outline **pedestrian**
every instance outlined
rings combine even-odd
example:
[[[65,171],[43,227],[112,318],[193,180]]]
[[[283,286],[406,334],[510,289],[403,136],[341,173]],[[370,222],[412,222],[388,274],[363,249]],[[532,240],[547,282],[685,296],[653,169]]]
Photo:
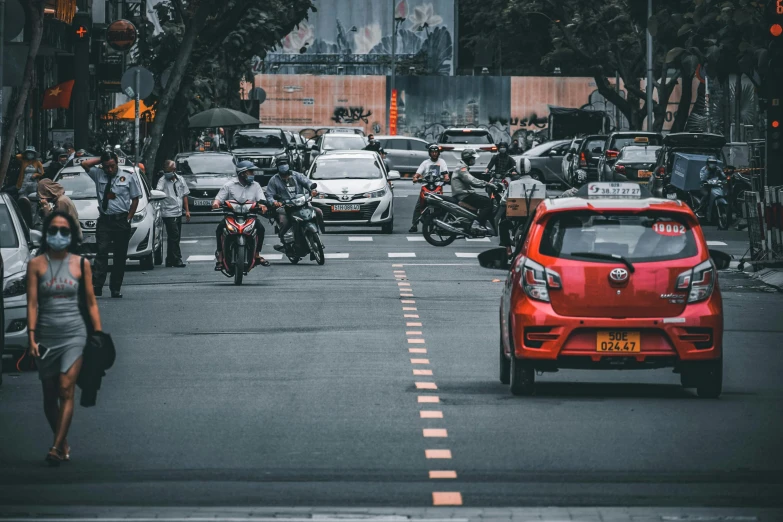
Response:
[[[84,160],[81,165],[95,183],[100,215],[97,223],[96,234],[97,253],[92,281],[95,295],[101,296],[107,275],[109,252],[113,257],[112,273],[109,286],[112,298],[122,298],[121,288],[126,266],[128,246],[132,232],[131,224],[137,209],[142,192],[140,183],[135,172],[119,171],[117,153],[105,150],[101,157]]]
[[[37,182],[44,174],[44,169],[43,165],[38,157],[38,153],[34,146],[28,146],[22,154],[16,155],[20,163],[20,168],[16,183],[16,187],[18,190],[18,197],[27,197],[27,195],[36,191]]]
[[[379,154],[383,158],[385,158],[386,154],[384,149],[382,147],[380,142],[376,140],[374,134],[368,134],[368,145],[365,146],[363,150],[373,151]]]
[[[77,210],[72,200],[66,195],[63,187],[58,183],[52,181],[44,177],[38,184],[38,190],[39,202],[44,219],[53,212],[62,212],[70,215],[76,223],[78,230],[78,238],[80,242],[82,238],[82,233]]]
[[[54,441],[45,459],[53,467],[70,460],[70,447],[67,438],[74,411],[74,390],[82,365],[82,356],[87,340],[87,328],[80,306],[80,295],[94,330],[101,332],[100,315],[91,283],[91,270],[89,262],[75,254],[78,247],[78,229],[76,221],[68,214],[56,211],[48,215],[43,226],[45,237],[39,250],[40,254],[29,262],[27,272],[27,314],[30,356],[35,357],[43,390],[45,416],[54,435]]]
[[[524,152],[522,148],[520,146],[519,141],[516,137],[512,140],[512,144],[508,152],[509,155],[520,155]]]
[[[75,156],[76,151],[72,142],[65,142],[62,148],[67,152],[69,161],[73,159]]]
[[[54,180],[59,172],[66,166],[69,160],[67,151],[62,148],[54,149],[53,157],[43,177],[52,180]]]
[[[164,164],[163,176],[158,180],[157,189],[166,193],[166,199],[161,202],[161,207],[163,219],[166,228],[167,242],[166,267],[183,268],[187,266],[183,261],[180,246],[183,210],[187,222],[190,222],[191,216],[187,197],[190,192],[184,180],[176,171],[176,165],[174,161],[168,159]]]

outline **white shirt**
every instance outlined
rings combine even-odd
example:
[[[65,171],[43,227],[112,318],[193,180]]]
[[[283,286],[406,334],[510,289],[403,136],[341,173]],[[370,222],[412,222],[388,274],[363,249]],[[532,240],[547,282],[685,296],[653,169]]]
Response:
[[[172,180],[165,179],[165,175],[160,178],[156,189],[163,191],[167,197],[162,201],[161,208],[163,217],[169,218],[182,216],[184,203],[183,198],[190,193],[186,183],[180,175],[176,175]]]
[[[256,181],[246,186],[241,183],[237,180],[232,180],[225,184],[220,190],[215,199],[224,204],[228,200],[234,200],[241,204],[249,202],[259,202],[265,205],[267,204],[265,195],[262,188]]]
[[[448,174],[448,168],[446,163],[443,159],[439,157],[436,163],[429,158],[423,161],[417,170],[417,174],[423,175],[428,172],[433,171],[436,175],[439,174],[443,175]]]

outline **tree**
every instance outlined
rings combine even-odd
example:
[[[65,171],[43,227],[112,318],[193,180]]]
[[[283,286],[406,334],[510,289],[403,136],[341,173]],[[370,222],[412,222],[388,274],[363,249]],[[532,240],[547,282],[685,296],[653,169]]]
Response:
[[[170,157],[180,137],[188,133],[187,120],[190,115],[214,106],[240,108],[240,85],[242,79],[251,79],[250,64],[253,57],[257,55],[262,57],[302,21],[313,6],[310,0],[227,0],[223,2],[171,0],[158,5],[158,12],[164,32],[149,39],[148,44],[150,51],[144,63],[160,78],[167,69],[171,71],[167,85],[156,89],[158,100],[156,116],[151,132],[152,137],[144,158],[150,175],[159,165],[159,158]]]
[[[4,185],[5,180],[11,157],[14,149],[13,145],[20,122],[23,116],[28,97],[31,90],[35,65],[43,34],[43,21],[45,0],[23,0],[22,3],[30,28],[29,38],[27,38],[29,49],[21,86],[18,88],[13,111],[4,140],[4,147],[0,161],[0,186]]]

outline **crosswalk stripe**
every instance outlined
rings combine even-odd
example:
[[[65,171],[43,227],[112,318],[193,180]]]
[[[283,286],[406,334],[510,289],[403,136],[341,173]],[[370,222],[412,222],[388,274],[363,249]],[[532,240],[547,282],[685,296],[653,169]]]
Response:
[[[388,253],[388,257],[391,258],[415,258],[417,254],[410,252],[412,253]]]
[[[198,243],[198,240],[182,240],[181,239],[180,244],[194,244]]]
[[[728,244],[724,242],[720,241],[708,241],[706,242],[708,246],[728,246]]]
[[[469,242],[491,242],[490,238],[466,238],[466,241]]]
[[[325,259],[348,259],[349,257],[349,253],[328,253],[324,254]]]
[[[424,237],[422,236],[408,236],[407,239],[407,241],[413,242],[422,241],[426,241]]]
[[[470,253],[456,252],[455,255],[459,258],[475,258],[480,254],[478,253]]]
[[[192,255],[187,258],[186,262],[196,262],[215,261],[215,256],[213,255]]]
[[[283,254],[263,254],[263,257],[268,260],[282,260],[283,258]]]
[[[371,242],[373,241],[373,237],[371,236],[351,236],[348,238],[349,242]]]

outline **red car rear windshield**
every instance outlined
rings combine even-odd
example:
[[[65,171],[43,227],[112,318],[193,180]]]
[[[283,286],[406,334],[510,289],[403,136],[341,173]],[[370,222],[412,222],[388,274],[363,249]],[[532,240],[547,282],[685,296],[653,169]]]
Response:
[[[492,144],[492,139],[488,132],[484,131],[470,131],[466,132],[460,131],[447,131],[442,134],[440,143],[457,144],[485,145]]]
[[[542,255],[561,258],[587,260],[574,254],[579,253],[613,254],[622,256],[632,262],[642,262],[661,261],[694,257],[698,252],[695,237],[689,225],[677,215],[667,213],[651,212],[642,214],[614,213],[598,213],[585,211],[556,214],[550,218],[546,225],[539,249]],[[601,261],[591,257],[590,262]]]

